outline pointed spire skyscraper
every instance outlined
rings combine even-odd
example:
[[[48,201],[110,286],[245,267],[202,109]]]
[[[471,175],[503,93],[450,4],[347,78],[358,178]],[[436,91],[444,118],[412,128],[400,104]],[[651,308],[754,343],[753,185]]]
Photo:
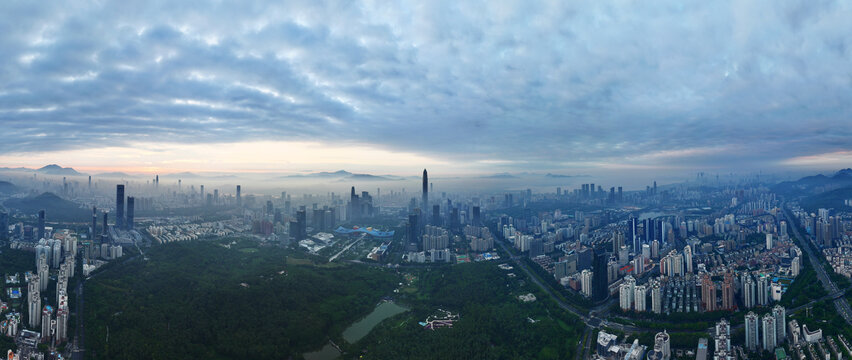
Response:
[[[424,214],[427,209],[428,209],[428,203],[429,205],[428,196],[429,184],[427,171],[428,170],[424,169],[422,177],[422,201],[421,208]]]

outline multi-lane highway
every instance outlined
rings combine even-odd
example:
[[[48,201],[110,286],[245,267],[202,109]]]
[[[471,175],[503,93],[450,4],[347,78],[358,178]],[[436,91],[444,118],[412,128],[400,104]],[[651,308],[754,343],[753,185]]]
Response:
[[[823,288],[830,294],[837,294],[843,292],[831,280],[827,274],[822,264],[812,250],[810,245],[812,240],[809,235],[802,236],[799,231],[798,227],[791,222],[794,218],[790,214],[789,210],[787,209],[786,204],[782,204],[782,208],[791,228],[795,236],[802,241],[802,248],[808,255],[811,265],[814,269]],[[848,324],[852,325],[852,309],[844,297],[837,297],[833,302],[836,309]]]
[[[607,311],[611,302],[609,301],[587,312],[582,311],[558,298],[546,284],[542,283],[536,275],[526,265],[523,261],[519,261],[520,256],[512,256],[504,241],[497,241],[505,253],[509,254],[515,265],[523,271],[530,279],[534,283],[552,298],[559,307],[579,317],[587,327],[584,333],[584,338],[580,339],[577,349],[577,358],[588,358],[592,341],[593,329],[598,328],[602,325],[625,332],[655,332],[660,330],[655,329],[639,327],[606,321]],[[834,304],[838,311],[848,323],[852,324],[852,312],[848,303],[843,296],[844,291],[840,289],[832,282],[808,245],[803,247],[808,254],[810,262],[816,271],[820,281],[829,294],[803,305],[787,310],[791,313],[807,306],[811,306],[818,301],[834,299]],[[804,241],[810,241],[806,238],[801,237],[797,228],[792,226],[795,236]],[[709,329],[685,332],[707,332],[713,330]],[[734,329],[744,326],[739,323]],[[787,219],[792,219],[787,214]]]

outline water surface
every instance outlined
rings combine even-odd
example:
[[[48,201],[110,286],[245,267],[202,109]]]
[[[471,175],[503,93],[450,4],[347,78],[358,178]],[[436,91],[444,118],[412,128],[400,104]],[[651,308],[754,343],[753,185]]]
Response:
[[[375,326],[385,319],[409,310],[408,308],[399,305],[389,301],[380,303],[368,316],[356,322],[343,331],[342,337],[349,343],[354,343],[356,342],[368,334]]]

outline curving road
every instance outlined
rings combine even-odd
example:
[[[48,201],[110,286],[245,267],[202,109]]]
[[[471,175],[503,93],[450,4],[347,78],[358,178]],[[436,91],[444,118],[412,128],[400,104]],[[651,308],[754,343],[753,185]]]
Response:
[[[792,223],[793,219],[788,210],[786,204],[782,204],[782,208],[791,228],[795,236],[803,242],[808,242],[808,244],[802,243],[802,248],[808,255],[811,265],[817,274],[819,280],[825,290],[831,295],[843,292],[830,279],[821,263],[814,253],[810,245],[812,240],[810,235],[802,236],[799,231],[798,226]],[[834,300],[834,305],[837,311],[844,319],[848,324],[852,325],[852,309],[847,301],[842,296]]]
[[[596,314],[605,315],[610,305],[614,300],[611,300],[597,306],[588,312],[582,311],[556,297],[549,286],[543,284],[537,276],[520,260],[518,256],[512,256],[502,241],[497,241],[501,247],[510,257],[517,267],[519,267],[530,279],[535,284],[556,302],[559,307],[577,316],[588,326],[592,328],[597,328],[603,324],[607,326],[621,331],[630,332],[658,331],[658,329],[645,328],[615,323],[609,323],[597,316]]]
[[[76,305],[75,314],[77,330],[76,335],[73,341],[72,354],[72,360],[83,360],[85,355],[84,338],[85,334],[84,332],[83,307],[84,303],[83,294],[83,280],[79,280],[75,291],[76,293]]]
[[[579,317],[587,326],[584,332],[584,336],[579,341],[576,354],[578,358],[584,359],[589,358],[594,339],[592,339],[593,330],[602,325],[625,332],[656,332],[660,329],[639,327],[612,322],[608,322],[601,318],[605,318],[612,300],[596,307],[588,313],[580,311],[575,307],[563,301],[554,295],[550,287],[542,283],[536,275],[530,271],[524,262],[520,261],[518,256],[512,256],[503,241],[497,241],[505,253],[509,254],[512,260],[532,281],[555,301],[559,307]],[[794,308],[788,309],[788,313],[792,313],[820,301],[828,299],[834,299],[835,306],[839,307],[844,305],[848,308],[849,304],[845,301],[844,292],[833,285],[821,266],[815,266],[820,275],[820,279],[824,286],[828,284],[832,285],[827,295]],[[677,332],[711,332],[715,328],[711,327],[703,330],[680,330]],[[807,247],[812,264],[819,264],[810,252]],[[845,315],[852,314],[852,311],[838,311]],[[745,326],[743,323],[731,327],[735,329]],[[799,231],[794,230],[797,236]],[[844,316],[848,322],[849,318]]]

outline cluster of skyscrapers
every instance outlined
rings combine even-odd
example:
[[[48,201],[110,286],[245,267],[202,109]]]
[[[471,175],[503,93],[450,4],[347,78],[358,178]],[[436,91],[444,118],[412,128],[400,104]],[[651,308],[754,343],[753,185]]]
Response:
[[[68,340],[69,313],[68,292],[68,279],[74,276],[75,272],[77,241],[76,237],[64,233],[62,240],[56,239],[46,240],[42,239],[36,247],[36,271],[29,279],[27,299],[28,323],[29,327],[35,329],[41,329],[40,338],[42,342],[55,345]],[[47,290],[50,278],[49,267],[57,268],[56,278],[55,307],[42,302],[42,293]]]
[[[751,311],[745,315],[745,347],[750,351],[757,351],[761,349],[768,351],[774,351],[774,349],[786,340],[787,334],[786,309],[779,305],[773,307],[771,312],[764,314],[762,318]]]
[[[115,223],[118,229],[125,230],[134,230],[135,201],[134,197],[125,197],[125,186],[119,183],[116,187],[116,216]],[[126,201],[126,212],[125,209],[125,199]]]

